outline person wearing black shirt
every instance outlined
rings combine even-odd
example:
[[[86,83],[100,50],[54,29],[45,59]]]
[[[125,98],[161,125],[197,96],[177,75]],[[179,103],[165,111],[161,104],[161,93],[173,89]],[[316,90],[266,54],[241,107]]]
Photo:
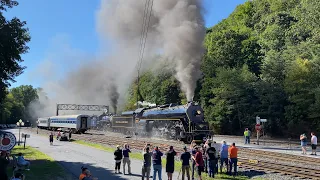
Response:
[[[209,173],[208,171],[209,177],[213,177],[214,178],[216,163],[216,149],[213,147],[211,147],[211,143],[208,143],[208,147],[209,147],[206,151],[208,161]]]
[[[182,153],[180,158],[182,162],[182,180],[184,180],[185,176],[185,172],[187,175],[188,180],[190,180],[190,162],[189,162],[191,158],[191,156],[190,152],[187,151],[187,147],[186,146],[182,149],[184,149],[184,152]]]
[[[1,152],[0,163],[0,179],[2,180],[6,180],[8,179],[7,170],[7,166],[8,166],[10,162],[9,158],[9,154],[5,151],[3,151]]]
[[[50,145],[53,145],[53,141],[54,137],[53,138],[53,134],[52,132],[49,136],[49,139]]]
[[[176,153],[173,148],[173,146],[170,146],[169,150],[166,154],[166,171],[168,176],[168,180],[172,180],[172,175],[174,171],[174,164]]]
[[[115,161],[115,173],[119,173],[119,174],[121,173],[120,170],[121,161],[123,156],[122,155],[122,150],[121,150],[119,145],[118,144],[117,148],[114,153],[115,159],[114,157]]]

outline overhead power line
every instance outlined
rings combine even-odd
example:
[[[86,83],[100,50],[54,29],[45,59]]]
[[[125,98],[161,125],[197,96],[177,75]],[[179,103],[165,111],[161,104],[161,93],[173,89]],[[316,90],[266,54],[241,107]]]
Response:
[[[151,16],[153,5],[153,0],[146,0],[145,5],[144,11],[142,28],[141,32],[139,48],[139,57],[137,65],[137,74],[138,72],[137,81],[137,108],[139,107],[138,103],[139,99],[139,95],[140,93],[139,88],[140,70],[142,65],[144,54],[145,46],[147,38],[148,32]]]

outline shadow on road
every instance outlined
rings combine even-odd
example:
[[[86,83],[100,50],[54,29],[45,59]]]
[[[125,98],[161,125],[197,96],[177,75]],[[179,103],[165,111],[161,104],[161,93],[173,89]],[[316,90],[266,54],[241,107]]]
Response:
[[[79,176],[81,173],[81,167],[85,167],[89,169],[93,177],[99,178],[97,179],[100,180],[121,180],[130,179],[130,176],[136,176],[140,177],[140,175],[127,175],[115,174],[113,170],[110,170],[102,167],[98,167],[94,164],[85,163],[79,162],[73,162],[57,161],[67,172],[71,172],[72,174],[75,178],[79,178]],[[124,178],[120,176],[125,176],[128,178]]]
[[[137,174],[126,175],[120,174],[116,174],[112,171],[102,167],[97,167],[93,164],[84,163],[80,162],[69,162],[61,161],[39,160],[28,160],[31,164],[30,171],[17,171],[24,174],[26,179],[30,179],[34,180],[38,179],[45,180],[77,180],[81,172],[81,167],[85,167],[89,169],[93,177],[95,177],[99,180],[121,180],[130,179],[135,176],[138,177],[142,177]],[[7,170],[7,173],[10,178],[13,176],[13,163],[11,162]],[[58,169],[60,164],[64,170],[66,174]],[[126,178],[120,177],[122,176],[126,176]]]

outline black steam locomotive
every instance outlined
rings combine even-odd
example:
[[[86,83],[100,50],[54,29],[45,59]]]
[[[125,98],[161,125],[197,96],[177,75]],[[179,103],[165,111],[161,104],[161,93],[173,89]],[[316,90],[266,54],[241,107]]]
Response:
[[[209,124],[204,121],[204,117],[203,110],[200,105],[190,102],[185,105],[178,105],[172,104],[164,105],[156,107],[140,108],[134,111],[128,111],[124,112],[120,115],[111,116],[108,125],[108,127],[115,131],[132,134],[134,133],[146,136],[153,136],[164,137],[170,139],[175,139],[180,140],[186,143],[190,143],[192,140],[201,141],[206,138],[210,137],[212,135],[212,131],[209,130]]]

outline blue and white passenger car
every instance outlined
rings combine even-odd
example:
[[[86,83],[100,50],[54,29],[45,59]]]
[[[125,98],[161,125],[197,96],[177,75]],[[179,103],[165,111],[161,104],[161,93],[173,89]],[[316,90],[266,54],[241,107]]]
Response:
[[[53,116],[48,118],[48,122],[46,125],[45,119],[47,118],[39,118],[38,121],[38,126],[39,128],[43,128],[51,130],[55,130],[60,129],[58,128],[72,130],[73,133],[83,133],[89,129],[90,129],[91,125],[91,120],[89,115],[63,115],[61,116]]]
[[[45,118],[38,118],[37,123],[38,128],[45,129],[49,129],[50,125],[49,117]]]
[[[56,116],[50,117],[50,128],[53,129],[63,128],[65,129],[67,128],[71,130],[75,133],[78,132],[83,133],[89,129],[91,125],[91,123],[90,116],[86,115],[63,115],[61,116]]]

